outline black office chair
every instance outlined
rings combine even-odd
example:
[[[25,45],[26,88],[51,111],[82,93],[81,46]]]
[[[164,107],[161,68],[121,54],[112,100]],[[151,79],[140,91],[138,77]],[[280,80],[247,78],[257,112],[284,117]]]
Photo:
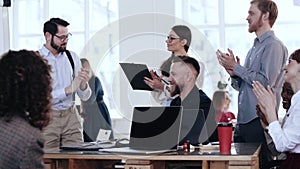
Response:
[[[284,160],[274,160],[272,161],[268,161],[270,162],[266,163],[265,167],[264,165],[262,169],[278,169],[279,168],[281,164]]]

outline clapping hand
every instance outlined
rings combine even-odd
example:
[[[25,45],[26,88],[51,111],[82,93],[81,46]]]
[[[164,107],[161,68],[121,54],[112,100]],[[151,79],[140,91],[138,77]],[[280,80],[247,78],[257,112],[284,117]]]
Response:
[[[90,70],[89,70],[85,68],[81,68],[81,71],[79,71],[78,76],[75,78],[79,78],[81,80],[80,84],[80,88],[81,90],[85,90],[87,87],[87,83],[91,77],[90,74]]]
[[[262,124],[264,128],[266,128],[264,127],[269,125],[268,121],[267,121],[265,116],[262,111],[259,105],[257,103],[256,107],[257,115],[263,123],[264,124]]]
[[[258,104],[261,111],[259,112],[261,113],[260,117],[262,117],[266,119],[266,124],[270,123],[277,120],[277,114],[275,109],[276,105],[276,97],[269,85],[266,90],[264,87],[264,86],[257,81],[253,82],[253,91],[258,100]]]
[[[235,57],[232,50],[228,48],[228,52],[230,53],[224,53],[219,50],[216,51],[217,57],[220,65],[223,66],[230,76],[234,76],[235,75],[233,71],[233,70],[236,65],[236,64],[240,64],[240,60],[238,56]]]
[[[80,87],[81,90],[85,90],[87,87],[87,82],[88,82],[90,78],[89,74],[90,74],[89,70],[85,69],[86,68],[81,68],[81,69],[78,73],[78,74],[73,80],[71,84],[71,85],[66,88],[65,87],[65,91],[66,95],[69,95],[77,91],[78,88]]]

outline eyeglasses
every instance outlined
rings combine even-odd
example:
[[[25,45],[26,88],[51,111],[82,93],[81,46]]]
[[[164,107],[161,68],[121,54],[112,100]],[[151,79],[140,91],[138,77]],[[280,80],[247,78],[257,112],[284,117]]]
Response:
[[[171,43],[172,41],[176,39],[181,39],[179,37],[175,37],[167,36],[167,41]]]
[[[54,36],[61,40],[62,41],[68,40],[72,35],[71,33],[66,34],[68,35],[63,35],[59,36],[55,34]]]

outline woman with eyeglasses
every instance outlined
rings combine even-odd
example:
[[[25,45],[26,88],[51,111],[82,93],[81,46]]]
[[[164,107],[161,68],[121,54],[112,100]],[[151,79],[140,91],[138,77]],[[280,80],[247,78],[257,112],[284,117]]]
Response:
[[[175,56],[184,56],[189,57],[187,53],[191,43],[192,36],[190,28],[184,25],[176,25],[172,27],[170,32],[165,42],[166,42],[168,51],[172,52],[171,56],[163,62],[161,66],[160,67],[160,72],[156,72],[152,70],[150,72],[152,76],[152,79],[145,77],[144,80],[147,85],[154,89],[153,93],[152,94],[156,101],[163,105],[169,105],[170,101],[175,97],[178,96],[171,96],[169,91],[170,91],[171,86],[169,85],[168,80],[170,68],[172,61]],[[198,88],[202,88],[203,81],[204,67],[203,63],[199,62],[201,68],[200,69],[200,73],[199,75],[196,83]]]
[[[272,138],[275,145],[277,151],[282,152],[287,152],[287,159],[281,163],[280,168],[290,169],[294,169],[299,168],[300,164],[300,107],[300,69],[300,48],[292,53],[289,60],[289,64],[284,68],[286,72],[285,77],[285,82],[290,83],[293,90],[295,94],[291,97],[291,104],[288,111],[286,115],[285,123],[281,126],[278,120],[276,109],[276,97],[269,85],[266,90],[265,87],[256,81],[253,84],[253,90],[258,100],[259,105],[261,110],[261,115],[265,119],[268,126],[268,132]]]

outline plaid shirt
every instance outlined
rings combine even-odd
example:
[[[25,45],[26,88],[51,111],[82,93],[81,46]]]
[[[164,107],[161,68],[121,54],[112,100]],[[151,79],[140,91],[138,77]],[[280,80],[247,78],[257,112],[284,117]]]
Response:
[[[0,169],[44,169],[43,160],[43,153],[44,155],[43,148],[44,140],[40,130],[30,125],[27,121],[20,117],[12,117],[11,121],[7,122],[2,118],[0,118]]]

